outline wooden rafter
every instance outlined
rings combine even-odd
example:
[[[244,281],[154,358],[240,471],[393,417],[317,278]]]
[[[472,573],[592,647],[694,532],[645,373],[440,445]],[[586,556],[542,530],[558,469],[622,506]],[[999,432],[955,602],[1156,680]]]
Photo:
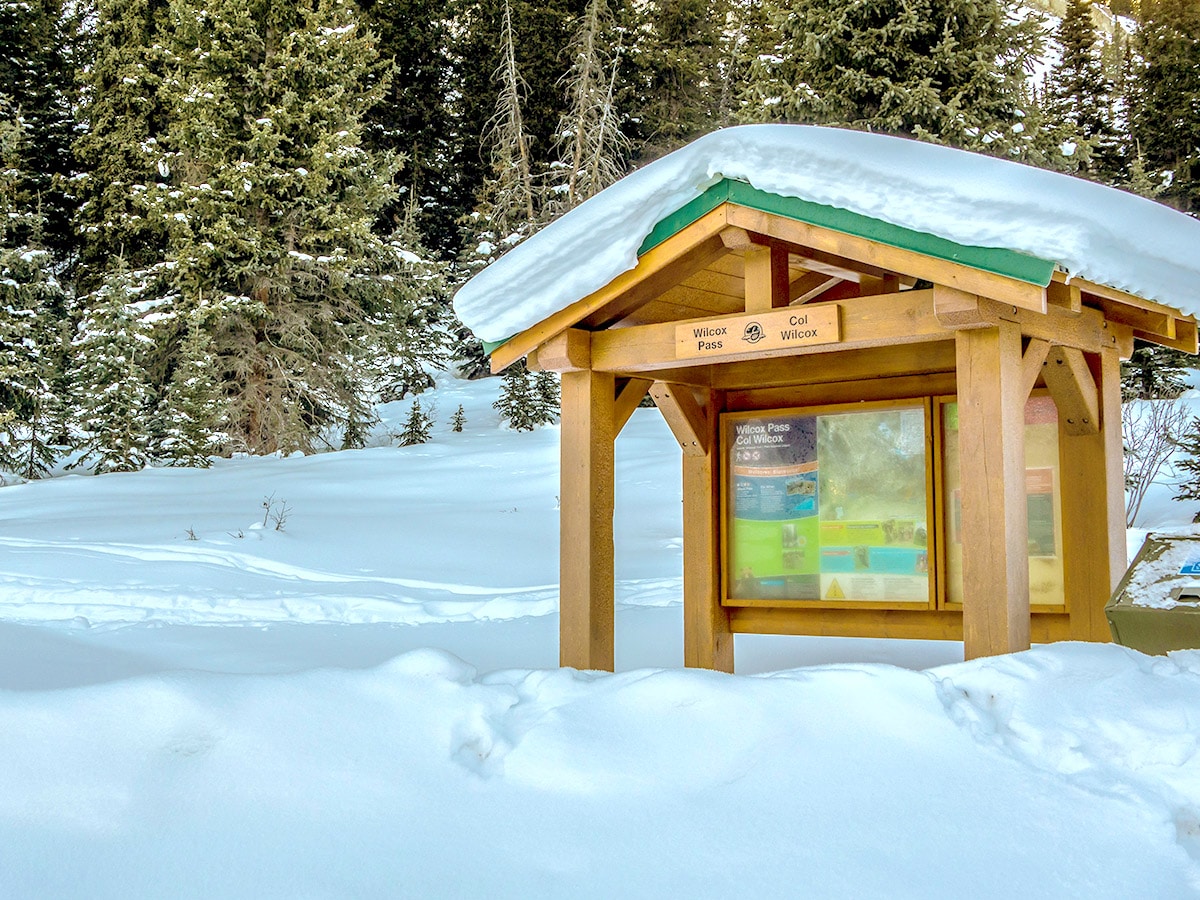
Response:
[[[868,239],[831,230],[740,206],[729,205],[728,223],[781,240],[802,246],[806,246],[877,268],[879,276],[889,273],[912,276],[990,297],[1023,308],[1044,313],[1046,309],[1045,289],[1040,286],[928,256],[909,250],[875,242]]]
[[[726,251],[718,234],[727,224],[724,206],[702,217],[641,256],[636,267],[619,275],[602,288],[550,316],[512,338],[492,352],[491,363],[493,372],[499,372],[545,341],[562,331],[601,312],[614,303],[623,308],[630,308],[661,293]],[[602,327],[603,321],[592,322],[592,327]]]

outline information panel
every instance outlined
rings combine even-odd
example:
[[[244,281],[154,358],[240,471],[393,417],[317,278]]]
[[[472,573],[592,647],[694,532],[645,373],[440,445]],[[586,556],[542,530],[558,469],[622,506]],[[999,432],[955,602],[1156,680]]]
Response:
[[[926,415],[924,405],[892,406],[861,411],[806,414],[791,411],[727,415],[724,420],[727,461],[727,596],[733,600],[765,599],[827,601],[929,602],[930,596],[927,514]]]
[[[1061,527],[1061,500],[1058,482],[1059,453],[1057,411],[1051,396],[1040,394],[1030,398],[1025,407],[1026,504],[1027,509],[1030,603],[1059,608],[1065,603]],[[952,603],[963,603],[961,524],[961,459],[959,450],[958,411],[956,402],[940,403],[945,487],[945,516],[947,524],[946,569],[946,600]]]

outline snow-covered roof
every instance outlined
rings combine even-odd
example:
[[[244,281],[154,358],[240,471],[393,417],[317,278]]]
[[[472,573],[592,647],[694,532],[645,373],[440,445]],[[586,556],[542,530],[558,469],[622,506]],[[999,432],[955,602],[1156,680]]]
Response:
[[[1074,276],[1172,306],[1186,314],[1200,313],[1200,222],[1165,206],[1113,188],[1000,159],[896,137],[823,127],[791,125],[747,125],[714,132],[636,171],[543,229],[476,275],[454,297],[457,316],[484,341],[503,341],[597,290],[637,264],[639,249],[656,224],[725,178],[746,182],[758,190],[842,209],[963,245],[1017,251],[1055,263]]]

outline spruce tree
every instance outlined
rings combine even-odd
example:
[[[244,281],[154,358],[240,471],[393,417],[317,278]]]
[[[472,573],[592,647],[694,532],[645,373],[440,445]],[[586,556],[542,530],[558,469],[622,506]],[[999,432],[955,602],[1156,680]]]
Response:
[[[464,199],[460,173],[452,164],[460,138],[454,105],[453,11],[441,0],[366,0],[360,3],[366,23],[375,35],[380,59],[390,64],[390,78],[381,98],[365,115],[364,144],[373,152],[399,151],[405,159],[402,202],[384,208],[381,234],[386,236],[416,209],[418,216],[416,226],[424,244],[437,253],[456,253],[459,245],[456,221],[470,207],[470,198]]]
[[[527,371],[523,361],[518,361],[504,370],[500,395],[493,405],[510,428],[516,431],[531,431],[541,422],[541,404],[532,383],[532,375]]]
[[[509,0],[503,0],[500,40],[501,60],[494,74],[494,80],[498,87],[495,111],[484,135],[484,144],[490,156],[491,171],[484,187],[484,216],[489,233],[502,243],[511,244],[530,233],[539,215],[541,205],[535,191],[533,180],[534,163],[523,112],[523,104],[528,87],[517,67],[515,41]]]
[[[1114,123],[1113,106],[1113,86],[1102,65],[1100,41],[1092,20],[1092,0],[1070,0],[1055,35],[1062,55],[1050,73],[1047,108],[1049,125],[1055,134],[1056,142],[1071,149],[1070,155],[1063,153],[1060,168],[1087,174],[1104,181],[1112,181],[1122,171],[1121,146]]]
[[[374,395],[382,402],[401,399],[410,393],[416,394],[435,386],[431,372],[446,368],[454,340],[453,331],[457,324],[449,302],[448,267],[434,258],[423,244],[418,228],[419,218],[415,197],[411,199],[397,229],[390,235],[389,246],[398,261],[398,272],[393,284],[395,294],[368,323],[376,335],[378,356],[372,367],[375,373]]]
[[[464,407],[460,403],[450,420],[451,430],[456,433],[461,433],[464,429],[466,420]]]
[[[1196,357],[1170,348],[1138,341],[1130,359],[1121,363],[1122,392],[1123,400],[1141,399],[1146,400],[1169,399],[1177,397],[1187,389],[1186,371],[1196,365]]]
[[[1135,71],[1130,116],[1132,133],[1151,170],[1162,187],[1161,198],[1185,212],[1200,212],[1200,5],[1192,0],[1142,0],[1142,23],[1133,41],[1141,63]]]
[[[465,214],[490,203],[497,178],[495,141],[488,138],[498,111],[497,99],[502,89],[510,91],[508,68],[514,70],[518,79],[521,126],[535,194],[554,156],[554,136],[566,106],[560,81],[570,65],[567,54],[571,24],[583,13],[588,0],[457,0],[454,7],[457,37],[454,48],[456,98],[454,103],[459,132],[453,166],[460,176],[458,196],[469,196],[473,202],[461,211]],[[486,227],[470,221],[463,233],[463,248],[467,253],[477,246]],[[514,232],[510,228],[499,235],[499,240]],[[511,160],[520,152],[509,150]]]
[[[394,348],[394,327],[403,329],[420,292],[405,264],[412,250],[374,233],[382,211],[396,202],[397,159],[364,149],[362,135],[365,114],[377,104],[388,82],[376,65],[371,35],[359,27],[353,7],[343,0],[305,0],[301,3],[171,0],[169,29],[163,31],[165,65],[158,94],[167,126],[148,152],[155,175],[140,194],[147,219],[167,232],[165,258],[171,277],[161,303],[186,308],[205,300],[211,308],[212,338],[232,443],[255,452],[314,448],[327,427],[352,431],[379,382],[378,365]]]
[[[222,430],[224,423],[223,397],[217,378],[217,362],[202,309],[187,316],[187,328],[171,378],[158,404],[157,426],[151,446],[151,453],[157,459],[170,465],[206,468],[211,464],[210,457],[222,450],[227,437]]]
[[[168,0],[97,0],[89,66],[83,70],[83,103],[79,118],[87,125],[73,147],[82,171],[77,187],[80,200],[75,223],[82,236],[81,257],[77,274],[81,294],[96,289],[110,274],[152,266],[163,261],[166,234],[162,224],[149,221],[138,198],[143,185],[156,179],[156,143],[165,130],[165,113],[158,93],[166,60],[160,37],[167,20]]]
[[[998,0],[864,0],[850,4],[837,0],[797,0],[775,6],[775,21],[781,37],[777,53],[760,60],[747,86],[744,116],[751,121],[784,120],[836,125],[911,136],[961,146],[1008,153],[1011,144],[1024,142],[1020,103],[1025,94],[1025,71],[1041,45],[1038,20],[1010,21]]]
[[[26,131],[24,120],[15,116],[5,97],[0,96],[0,469],[28,479],[44,475],[57,458],[65,420],[60,388],[62,361],[65,355],[62,324],[68,300],[58,276],[58,266],[48,248],[30,243],[30,239],[42,232],[44,217],[23,205],[24,172],[21,168]]]
[[[408,446],[422,444],[428,441],[431,435],[432,423],[431,419],[422,409],[419,398],[415,397],[403,430],[398,437],[398,441],[401,446]]]
[[[630,45],[626,70],[628,115],[631,121],[631,137],[644,146],[645,153],[656,156],[674,149],[718,125],[721,105],[720,41],[728,10],[728,0],[648,0],[631,4],[626,17]]]
[[[96,293],[95,303],[81,322],[74,340],[74,365],[70,378],[77,391],[74,401],[73,418],[81,432],[78,443],[82,453],[71,467],[90,462],[95,473],[139,470],[149,462],[147,420],[151,412],[152,400],[145,360],[153,344],[135,306],[140,300],[147,283],[138,274],[119,270],[108,277]]]
[[[19,146],[10,160],[10,172],[18,173],[9,187],[21,208],[31,214],[23,226],[9,222],[11,241],[35,244],[51,251],[58,260],[67,258],[77,245],[71,219],[76,201],[71,192],[70,179],[73,173],[74,108],[77,102],[76,71],[79,60],[81,7],[58,0],[0,0],[0,89],[4,92],[12,115],[21,118],[23,135]]]
[[[552,424],[558,421],[560,410],[560,389],[558,376],[554,372],[540,371],[533,376],[532,392],[536,400],[536,409],[535,418],[537,424]]]
[[[1173,462],[1177,471],[1183,473],[1176,486],[1177,492],[1172,499],[1179,500],[1200,500],[1200,419],[1194,416],[1175,442],[1180,451],[1179,457]],[[1200,522],[1200,511],[1193,516],[1193,522]]]

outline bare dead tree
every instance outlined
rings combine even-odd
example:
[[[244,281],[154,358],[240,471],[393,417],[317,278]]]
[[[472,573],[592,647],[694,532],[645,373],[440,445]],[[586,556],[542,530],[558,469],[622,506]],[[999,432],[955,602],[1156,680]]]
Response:
[[[1124,448],[1124,471],[1127,496],[1126,526],[1131,528],[1135,523],[1142,504],[1151,486],[1166,466],[1170,470],[1170,458],[1177,445],[1186,424],[1186,414],[1182,404],[1178,398],[1150,400],[1135,399],[1124,403],[1122,411],[1122,433]]]
[[[491,227],[501,239],[522,225],[535,222],[536,214],[528,136],[525,131],[521,106],[529,88],[517,69],[510,3],[504,0],[501,34],[501,62],[492,79],[500,85],[495,113],[489,121],[484,136],[484,145],[490,149],[492,174],[488,188],[490,202],[487,214]]]
[[[606,50],[605,35],[613,30],[612,14],[605,0],[590,0],[585,13],[580,19],[570,46],[572,65],[563,79],[569,106],[560,121],[556,141],[558,157],[554,172],[556,203],[563,211],[572,208],[618,180],[624,174],[623,161],[629,149],[629,141],[622,132],[615,104],[615,95],[621,51],[619,46]]]

